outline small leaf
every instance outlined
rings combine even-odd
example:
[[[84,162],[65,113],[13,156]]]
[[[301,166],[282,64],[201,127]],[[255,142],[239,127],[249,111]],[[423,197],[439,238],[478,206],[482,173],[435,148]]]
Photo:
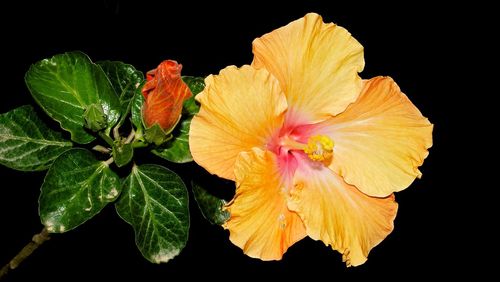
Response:
[[[198,77],[187,76],[183,76],[182,78],[185,83],[187,84],[191,91],[193,95],[192,97],[184,102],[183,108],[183,112],[186,114],[194,115],[195,114],[199,111],[199,106],[195,100],[195,96],[201,92],[204,89],[205,85],[204,78]]]
[[[189,144],[189,131],[192,117],[189,118],[180,122],[173,132],[173,137],[169,141],[158,147],[152,150],[154,154],[169,161],[176,163],[184,163],[194,161],[190,153]]]
[[[137,131],[141,131],[144,129],[142,119],[142,107],[144,103],[145,99],[140,91],[137,91],[134,96],[132,100],[131,107],[131,120],[134,126],[136,127]],[[142,85],[139,87],[142,88]]]
[[[121,108],[122,120],[125,118],[130,110],[131,102],[136,92],[136,91],[140,92],[140,86],[144,81],[144,77],[143,73],[137,70],[131,65],[118,61],[101,61],[96,63],[100,65],[110,81],[116,94],[118,95],[120,103]]]
[[[228,203],[225,200],[217,198],[206,191],[203,187],[193,181],[191,181],[194,197],[201,212],[205,219],[207,219],[211,224],[216,225],[221,225],[227,221],[231,215],[226,211],[222,208]]]
[[[125,180],[123,186],[123,193],[120,199],[116,204],[116,209],[121,218],[131,225],[135,232],[135,238],[136,244],[144,257],[154,263],[166,262],[177,255],[184,247],[188,239],[189,221],[188,198],[186,187],[178,175],[162,166],[145,164],[140,166],[134,166],[131,173]]]
[[[112,152],[115,164],[119,167],[125,166],[127,164],[132,160],[134,151],[132,144],[123,144],[120,142],[115,141]]]
[[[0,115],[0,163],[10,168],[25,171],[46,170],[57,157],[65,151],[72,147],[72,143],[63,139],[61,133],[52,130],[45,125],[36,114],[32,106],[26,105]]]
[[[79,148],[69,150],[59,156],[48,171],[41,189],[41,193],[39,201],[39,211],[41,220],[49,232],[54,233],[62,233],[75,228],[88,220],[101,211],[106,204],[115,200],[118,196],[121,188],[119,177],[109,168],[107,163],[96,160],[93,154],[89,150]]]
[[[91,104],[97,104],[101,106],[105,114],[108,128],[112,127],[117,122],[120,115],[120,103],[109,80],[101,67],[93,63],[83,52],[69,52],[60,54],[33,64],[25,75],[25,81],[33,97],[48,115],[60,123],[62,128],[70,132],[72,140],[78,143],[85,144],[89,143],[96,138],[84,129],[84,112]]]

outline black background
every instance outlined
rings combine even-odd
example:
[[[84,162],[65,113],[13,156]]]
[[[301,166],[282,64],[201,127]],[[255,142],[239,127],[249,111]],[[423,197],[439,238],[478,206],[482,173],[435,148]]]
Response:
[[[176,279],[202,276],[207,279],[267,278],[271,275],[281,278],[322,277],[329,281],[341,276],[356,278],[390,278],[402,273],[411,277],[431,277],[432,273],[464,273],[474,269],[475,257],[464,253],[466,248],[455,243],[463,234],[455,228],[464,209],[458,209],[456,194],[449,191],[457,184],[456,175],[460,161],[451,135],[454,125],[454,102],[461,97],[449,88],[458,46],[464,27],[456,24],[460,14],[449,8],[439,9],[433,6],[408,4],[397,6],[381,3],[370,6],[359,4],[345,7],[325,1],[306,4],[289,0],[271,8],[269,3],[240,4],[237,0],[224,4],[197,4],[186,1],[161,5],[144,1],[133,3],[118,1],[100,1],[89,4],[30,4],[24,3],[4,5],[1,11],[2,72],[0,113],[33,102],[23,80],[24,74],[32,63],[62,52],[80,50],[86,53],[95,61],[108,59],[124,61],[143,71],[151,70],[163,59],[174,59],[183,64],[183,74],[201,76],[216,73],[225,66],[249,64],[252,59],[251,40],[312,12],[320,13],[326,22],[334,22],[348,29],[365,48],[366,69],[360,74],[365,78],[381,75],[391,75],[419,109],[435,124],[434,145],[422,168],[423,178],[396,196],[400,206],[393,233],[370,253],[368,262],[357,268],[345,268],[338,253],[311,239],[305,239],[291,247],[281,262],[262,262],[243,255],[240,249],[230,243],[227,232],[204,221],[192,199],[190,239],[182,253],[168,264],[154,265],[143,259],[135,246],[131,227],[119,219],[111,204],[100,214],[76,230],[60,235],[56,235],[7,278],[12,281],[84,279],[126,279],[137,277],[145,281],[172,281]],[[17,172],[0,166],[0,264],[4,264],[42,228],[37,215],[37,198],[44,173]],[[170,165],[185,177],[195,165]],[[159,162],[168,166],[167,162],[150,156],[146,161]],[[232,193],[231,185],[221,184],[228,196]],[[469,59],[460,56],[461,63]]]

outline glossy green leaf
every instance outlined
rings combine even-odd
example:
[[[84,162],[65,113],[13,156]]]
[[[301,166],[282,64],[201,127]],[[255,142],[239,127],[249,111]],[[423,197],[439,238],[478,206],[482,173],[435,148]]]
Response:
[[[121,218],[133,226],[136,244],[144,257],[154,263],[167,262],[178,254],[184,247],[188,238],[189,223],[188,194],[185,186],[181,179],[173,172],[161,166],[155,165],[134,166],[131,173],[124,182],[123,193],[116,205],[116,209]]]
[[[137,91],[134,96],[132,100],[131,109],[131,120],[137,131],[141,131],[144,129],[142,119],[142,107],[144,103],[144,98],[141,92]]]
[[[194,161],[190,153],[189,144],[189,131],[192,117],[189,118],[180,122],[174,130],[172,134],[172,138],[167,142],[158,147],[153,149],[152,152],[156,155],[169,161],[177,163],[184,163]]]
[[[42,224],[52,233],[62,233],[75,228],[88,220],[101,211],[106,204],[113,201],[118,197],[121,187],[119,178],[113,171],[109,169],[108,164],[102,161],[98,161],[91,152],[85,149],[78,148],[69,150],[58,157],[48,171],[41,189],[41,193],[39,201],[39,211]]]
[[[195,100],[195,96],[201,92],[204,89],[205,85],[204,78],[198,77],[187,76],[183,76],[182,78],[185,83],[187,84],[191,91],[193,95],[192,97],[184,102],[183,108],[183,112],[186,114],[192,115],[196,114],[199,110],[199,106]]]
[[[137,70],[131,65],[118,61],[101,61],[96,63],[100,65],[108,77],[114,89],[116,94],[118,95],[121,107],[122,121],[127,115],[130,110],[131,102],[136,92],[139,91],[140,93],[140,87],[144,80],[144,76],[143,73]]]
[[[38,62],[32,65],[25,76],[26,83],[33,97],[48,115],[60,123],[62,128],[70,132],[72,141],[83,144],[89,143],[95,139],[84,127],[84,112],[91,104],[97,104],[101,106],[106,117],[107,128],[111,128],[118,120],[120,115],[120,103],[109,80],[101,67],[95,64],[84,54],[80,52],[68,52]]]
[[[224,200],[216,197],[209,193],[201,186],[194,181],[191,181],[194,197],[201,212],[205,219],[206,219],[212,224],[217,225],[221,225],[227,221],[231,214],[222,208],[228,203]]]
[[[127,164],[132,160],[134,151],[132,144],[123,144],[120,142],[115,141],[113,148],[112,154],[114,159],[115,164],[119,167],[125,166]]]
[[[32,106],[27,105],[15,109],[0,115],[0,163],[8,167],[19,170],[26,171],[44,170],[48,168],[57,157],[72,146],[72,143],[63,139],[61,133],[52,130],[46,126],[43,122],[36,114]]]

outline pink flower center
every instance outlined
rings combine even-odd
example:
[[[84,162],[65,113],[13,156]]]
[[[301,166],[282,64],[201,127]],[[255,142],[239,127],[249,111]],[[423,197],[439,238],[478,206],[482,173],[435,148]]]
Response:
[[[330,137],[325,135],[315,134],[316,125],[301,125],[293,124],[289,122],[285,122],[279,133],[274,136],[267,145],[267,149],[275,153],[278,157],[279,166],[282,172],[289,175],[293,175],[297,167],[300,160],[309,159],[319,164],[328,165],[332,160],[334,143]]]

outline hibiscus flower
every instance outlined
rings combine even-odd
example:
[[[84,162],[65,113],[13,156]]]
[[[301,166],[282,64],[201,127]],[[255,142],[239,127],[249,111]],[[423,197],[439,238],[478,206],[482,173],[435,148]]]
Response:
[[[216,75],[205,78],[206,88],[196,97],[201,105],[200,111],[192,120],[190,132],[190,147],[194,160],[211,173],[236,182],[236,194],[226,208],[232,216],[223,226],[230,231],[230,240],[249,256],[266,260],[279,260],[290,246],[306,236],[322,241],[341,253],[348,266],[356,266],[365,262],[370,250],[384,239],[392,230],[397,208],[393,192],[405,189],[421,174],[418,169],[427,155],[432,143],[432,125],[407,98],[391,78],[382,76],[363,81],[358,74],[364,68],[363,47],[343,28],[331,23],[325,24],[319,15],[312,13],[253,41],[254,61],[242,67],[229,66]]]

